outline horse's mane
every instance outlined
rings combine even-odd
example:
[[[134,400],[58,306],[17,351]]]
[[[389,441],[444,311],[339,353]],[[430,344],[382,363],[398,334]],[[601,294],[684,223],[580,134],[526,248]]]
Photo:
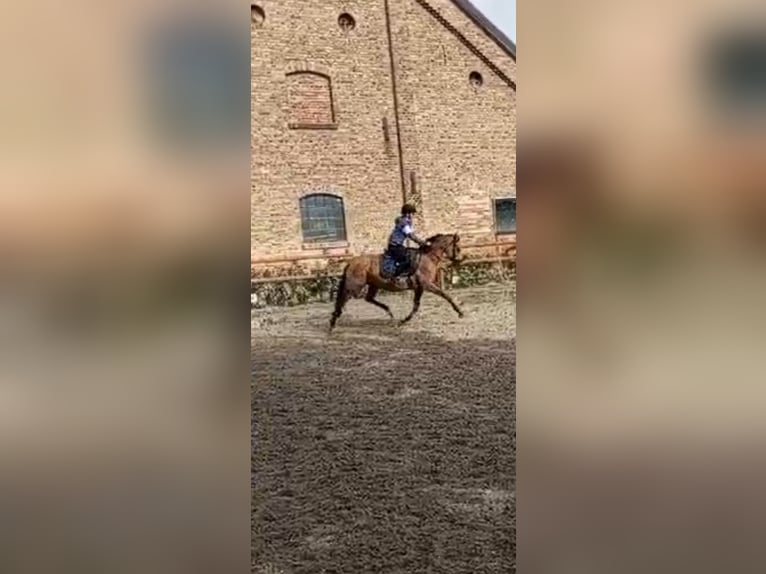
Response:
[[[436,241],[442,238],[448,236],[445,234],[437,234],[427,238],[426,241],[428,244],[432,244]],[[421,252],[425,253],[429,252],[432,248],[432,246],[428,245],[430,246],[424,246],[420,248]]]

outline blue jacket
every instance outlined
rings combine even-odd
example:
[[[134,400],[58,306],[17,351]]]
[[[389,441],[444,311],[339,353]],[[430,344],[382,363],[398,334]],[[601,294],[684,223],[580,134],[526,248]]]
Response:
[[[419,244],[424,243],[415,235],[412,215],[408,215],[399,216],[396,220],[394,228],[391,233],[388,241],[389,245],[399,246],[403,246],[408,238]]]

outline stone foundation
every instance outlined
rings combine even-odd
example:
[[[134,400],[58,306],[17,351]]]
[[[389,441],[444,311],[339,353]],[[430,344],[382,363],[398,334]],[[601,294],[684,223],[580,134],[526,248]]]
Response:
[[[315,302],[329,302],[334,300],[342,269],[341,265],[308,275],[302,273],[303,269],[297,265],[276,271],[262,272],[251,285],[251,308],[258,308],[280,306],[293,306]],[[516,279],[515,261],[511,260],[473,262],[469,261],[456,268],[445,271],[444,280],[444,288],[470,287],[499,282],[509,282]]]

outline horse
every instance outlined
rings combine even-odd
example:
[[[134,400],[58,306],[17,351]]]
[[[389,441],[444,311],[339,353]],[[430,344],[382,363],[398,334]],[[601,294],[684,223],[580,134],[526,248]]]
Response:
[[[460,264],[460,238],[458,234],[438,234],[427,239],[425,245],[417,249],[408,249],[410,268],[407,287],[398,286],[394,281],[381,276],[381,268],[384,255],[362,255],[352,258],[344,268],[335,299],[335,306],[330,322],[330,332],[333,330],[347,302],[352,298],[359,298],[366,285],[367,289],[365,300],[375,306],[385,311],[391,319],[395,318],[389,307],[375,298],[379,290],[398,292],[410,290],[414,290],[413,309],[399,324],[403,325],[409,322],[419,310],[422,295],[425,291],[435,294],[448,302],[460,318],[464,317],[464,313],[451,297],[439,287],[437,280],[440,269],[447,260],[455,264]]]

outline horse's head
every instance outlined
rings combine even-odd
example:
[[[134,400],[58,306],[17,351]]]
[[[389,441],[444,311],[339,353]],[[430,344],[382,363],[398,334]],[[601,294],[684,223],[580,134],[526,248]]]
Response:
[[[441,257],[446,257],[454,264],[459,264],[462,260],[461,256],[460,237],[457,233],[453,234],[441,234],[435,235],[427,239],[429,247],[426,249],[436,253]]]

